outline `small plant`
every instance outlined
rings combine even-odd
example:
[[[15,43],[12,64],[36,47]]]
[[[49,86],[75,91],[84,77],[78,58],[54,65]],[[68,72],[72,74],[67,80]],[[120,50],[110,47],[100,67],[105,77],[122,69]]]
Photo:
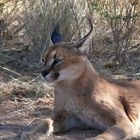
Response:
[[[127,51],[130,45],[132,38],[133,35],[135,31],[135,24],[138,19],[140,15],[139,10],[138,12],[139,6],[139,1],[136,0],[128,2],[124,1],[112,0],[94,0],[90,3],[93,5],[93,11],[96,12],[101,13],[99,14],[106,18],[106,20],[110,26],[113,38],[113,47],[115,52],[114,63],[119,64],[127,64]]]

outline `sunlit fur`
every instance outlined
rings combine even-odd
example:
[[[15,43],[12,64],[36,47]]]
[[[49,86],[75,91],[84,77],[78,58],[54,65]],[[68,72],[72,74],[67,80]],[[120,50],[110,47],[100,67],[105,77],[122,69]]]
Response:
[[[55,88],[54,115],[49,119],[45,120],[41,123],[32,131],[28,133],[22,135],[22,140],[28,138],[36,133],[41,130],[45,132],[47,136],[53,133],[65,131],[69,130],[75,127],[81,129],[93,128],[99,129],[104,131],[103,133],[94,138],[90,138],[87,140],[119,140],[125,138],[130,138],[138,134],[140,127],[140,81],[124,81],[123,83],[119,83],[114,81],[109,81],[101,77],[96,71],[86,56],[81,51],[82,47],[86,48],[83,44],[79,47],[74,47],[74,43],[60,43],[54,45],[49,48],[42,58],[44,63],[44,69],[42,73],[47,82],[53,84]],[[84,45],[87,44],[87,42],[84,42]]]

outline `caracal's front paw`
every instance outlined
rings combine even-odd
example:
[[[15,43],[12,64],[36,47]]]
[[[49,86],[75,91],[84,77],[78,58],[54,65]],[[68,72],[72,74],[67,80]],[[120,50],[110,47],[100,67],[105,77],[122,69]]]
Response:
[[[53,134],[53,120],[49,118],[45,119],[40,121],[42,122],[38,123],[40,124],[38,125],[30,132],[24,133],[21,135],[21,139],[19,140],[37,140],[39,136],[40,135],[45,134],[47,136],[51,136],[49,135]]]

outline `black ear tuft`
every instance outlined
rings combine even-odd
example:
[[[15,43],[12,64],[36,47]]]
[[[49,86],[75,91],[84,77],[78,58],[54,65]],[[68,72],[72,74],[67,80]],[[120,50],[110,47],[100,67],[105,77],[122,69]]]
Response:
[[[51,36],[51,40],[53,44],[55,44],[59,42],[62,42],[63,38],[61,34],[60,33],[59,29],[59,25],[56,25],[56,26],[53,31]]]

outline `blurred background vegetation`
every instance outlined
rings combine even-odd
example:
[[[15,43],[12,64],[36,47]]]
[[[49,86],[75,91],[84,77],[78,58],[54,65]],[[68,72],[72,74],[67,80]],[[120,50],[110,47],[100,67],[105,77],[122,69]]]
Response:
[[[100,64],[105,68],[110,69],[122,66],[129,67],[129,69],[132,65],[131,72],[138,73],[140,68],[139,56],[140,50],[140,1],[138,0],[1,0],[0,3],[0,68],[2,69],[9,68],[16,72],[24,74],[24,72],[34,70],[32,71],[37,72],[41,54],[46,50],[50,43],[50,37],[52,32],[56,25],[59,25],[61,33],[65,41],[75,41],[83,37],[88,30],[88,26],[85,19],[86,15],[90,13],[93,17],[94,31],[92,45],[90,52],[90,56],[91,62],[95,63],[100,72]],[[99,60],[103,60],[100,63]],[[134,61],[131,59],[134,58]]]

